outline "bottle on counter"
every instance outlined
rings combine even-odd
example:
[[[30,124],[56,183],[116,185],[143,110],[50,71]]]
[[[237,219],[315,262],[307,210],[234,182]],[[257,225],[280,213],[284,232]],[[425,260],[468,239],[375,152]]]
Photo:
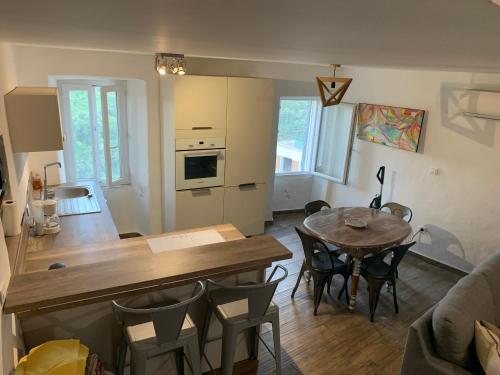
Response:
[[[39,174],[36,174],[36,175],[32,177],[32,186],[33,190],[41,190],[42,186],[42,183],[41,178]]]

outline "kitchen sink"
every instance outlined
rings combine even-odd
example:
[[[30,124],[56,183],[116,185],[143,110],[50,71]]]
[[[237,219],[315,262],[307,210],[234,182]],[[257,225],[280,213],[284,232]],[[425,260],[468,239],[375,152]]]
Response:
[[[86,197],[92,196],[91,192],[90,192],[89,188],[81,186],[60,186],[54,189],[54,198],[62,200],[63,199],[68,199]]]
[[[64,216],[86,214],[101,212],[99,204],[95,196],[92,186],[83,186],[59,185],[50,190],[49,191],[49,198],[57,200],[57,211],[59,216]]]

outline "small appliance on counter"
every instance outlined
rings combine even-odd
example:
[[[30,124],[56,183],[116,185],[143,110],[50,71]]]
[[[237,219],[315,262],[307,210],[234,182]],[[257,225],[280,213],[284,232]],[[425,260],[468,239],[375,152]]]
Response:
[[[35,229],[35,233],[37,236],[41,236],[45,234],[54,234],[60,232],[61,228],[59,215],[58,217],[57,212],[57,201],[52,199],[46,200],[33,200],[32,205],[32,214],[34,219]]]
[[[52,234],[60,232],[61,228],[60,223],[60,219],[57,213],[57,201],[52,199],[48,199],[43,201],[43,208],[45,220],[44,221],[44,234]]]

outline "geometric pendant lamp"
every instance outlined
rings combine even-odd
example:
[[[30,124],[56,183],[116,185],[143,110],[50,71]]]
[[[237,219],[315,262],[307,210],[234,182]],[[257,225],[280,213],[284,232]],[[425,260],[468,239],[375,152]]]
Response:
[[[332,64],[331,66],[334,70],[333,77],[316,77],[318,88],[322,102],[324,108],[325,107],[334,105],[338,105],[341,101],[347,90],[352,81],[352,78],[344,78],[336,77],[336,68],[341,66],[337,64]]]

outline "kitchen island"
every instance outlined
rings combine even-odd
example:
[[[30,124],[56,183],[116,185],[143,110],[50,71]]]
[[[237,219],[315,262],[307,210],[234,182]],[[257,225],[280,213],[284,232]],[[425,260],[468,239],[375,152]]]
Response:
[[[4,313],[17,313],[21,323],[27,348],[32,347],[50,339],[76,337],[81,339],[111,367],[120,333],[112,315],[110,300],[118,298],[139,298],[147,293],[170,292],[176,296],[188,294],[190,286],[196,281],[210,278],[235,277],[240,281],[262,281],[265,269],[275,261],[291,258],[292,253],[271,236],[260,236],[246,239],[233,225],[227,224],[173,233],[186,233],[204,230],[215,230],[224,238],[224,242],[175,250],[154,254],[149,247],[147,240],[168,235],[163,234],[57,249],[53,253],[44,255],[38,270],[13,276],[8,290]],[[190,308],[190,314],[201,332],[206,306],[204,300]],[[207,350],[216,367],[219,342],[215,341]],[[47,271],[47,263],[56,261],[65,263],[67,268]],[[244,342],[239,345],[239,359],[245,358]]]

